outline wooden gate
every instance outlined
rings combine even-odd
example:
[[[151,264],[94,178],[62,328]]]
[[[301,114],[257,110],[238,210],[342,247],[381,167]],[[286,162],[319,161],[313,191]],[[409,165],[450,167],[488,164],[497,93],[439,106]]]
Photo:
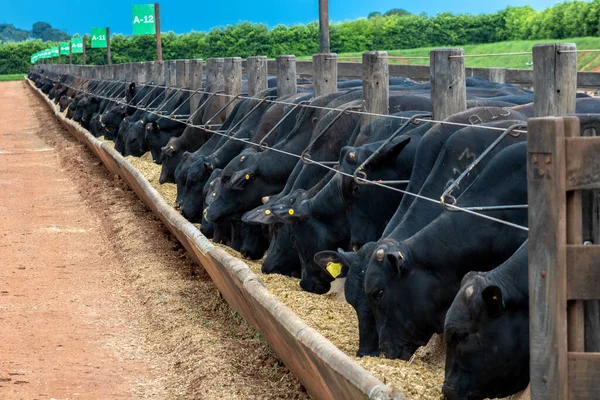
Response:
[[[584,319],[584,300],[600,300],[600,245],[584,245],[582,231],[582,190],[600,190],[600,137],[580,137],[580,120],[576,117],[545,117],[532,119],[528,122],[528,156],[529,252],[531,382],[531,398],[553,400],[600,399],[600,353],[585,352]]]

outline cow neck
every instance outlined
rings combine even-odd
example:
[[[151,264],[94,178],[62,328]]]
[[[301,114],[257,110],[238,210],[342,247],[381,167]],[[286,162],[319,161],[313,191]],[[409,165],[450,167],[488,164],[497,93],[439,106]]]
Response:
[[[527,243],[524,243],[514,255],[499,267],[492,270],[486,276],[486,282],[491,285],[496,285],[500,287],[506,302],[509,300],[514,303],[527,305],[529,301],[528,282]]]
[[[488,221],[475,219],[478,218],[469,214],[444,212],[437,219],[402,243],[409,249],[411,263],[434,274],[447,277],[459,282],[466,273],[472,270],[489,270],[497,266],[500,262],[494,262],[498,257],[498,248],[492,245],[494,237],[497,231],[490,226]]]
[[[335,178],[333,176],[323,188],[310,200],[311,210],[311,214],[321,219],[324,217],[334,217],[338,216],[345,221],[346,217],[344,210],[342,197],[337,183]]]

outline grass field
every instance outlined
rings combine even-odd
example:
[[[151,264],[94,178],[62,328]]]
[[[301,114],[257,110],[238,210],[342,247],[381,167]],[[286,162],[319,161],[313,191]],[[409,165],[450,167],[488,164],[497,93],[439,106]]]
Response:
[[[7,75],[0,75],[0,82],[9,81],[11,81],[24,80],[25,74],[9,74]]]
[[[530,52],[533,46],[538,43],[559,42],[575,43],[578,50],[595,49],[600,49],[600,38],[592,37],[558,40],[542,40],[510,41],[487,44],[458,46],[451,46],[463,48],[466,55],[473,54],[490,54],[524,52]],[[517,55],[513,56],[498,56],[466,58],[466,67],[498,67],[527,69],[532,67],[527,65],[533,58],[529,55]],[[433,47],[402,50],[388,50],[389,56],[422,57],[427,57],[427,59],[405,59],[391,58],[388,62],[396,64],[429,64],[429,52]],[[600,66],[600,52],[578,53],[578,66],[581,71],[590,71]],[[361,52],[339,54],[338,57],[351,57],[340,59],[340,62],[361,62],[362,58]],[[298,59],[310,59],[310,57],[301,57]]]

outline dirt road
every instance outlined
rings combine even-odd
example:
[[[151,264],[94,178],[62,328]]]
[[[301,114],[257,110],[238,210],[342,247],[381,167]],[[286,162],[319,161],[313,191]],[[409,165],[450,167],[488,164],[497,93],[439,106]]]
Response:
[[[214,285],[202,270],[196,270],[179,245],[127,187],[109,174],[99,162],[64,130],[46,108],[22,82],[0,83],[0,398],[6,399],[237,398],[306,398],[302,387],[260,337],[220,299]]]

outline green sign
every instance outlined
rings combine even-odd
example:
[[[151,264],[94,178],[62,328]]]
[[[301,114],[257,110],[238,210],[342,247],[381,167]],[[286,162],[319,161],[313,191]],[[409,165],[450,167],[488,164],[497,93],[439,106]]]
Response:
[[[139,5],[132,5],[132,15],[133,31],[133,35],[156,34],[155,11],[155,4],[141,4]]]
[[[59,47],[57,46],[51,48],[51,57],[58,57],[59,55]]]
[[[70,53],[70,43],[68,42],[60,42],[60,55],[69,55]]]
[[[107,29],[105,28],[92,28],[92,32],[91,47],[94,48],[106,48],[107,46],[107,37],[106,33]]]
[[[72,53],[75,54],[79,53],[83,53],[83,38],[79,37],[73,37],[71,41],[72,45]]]

